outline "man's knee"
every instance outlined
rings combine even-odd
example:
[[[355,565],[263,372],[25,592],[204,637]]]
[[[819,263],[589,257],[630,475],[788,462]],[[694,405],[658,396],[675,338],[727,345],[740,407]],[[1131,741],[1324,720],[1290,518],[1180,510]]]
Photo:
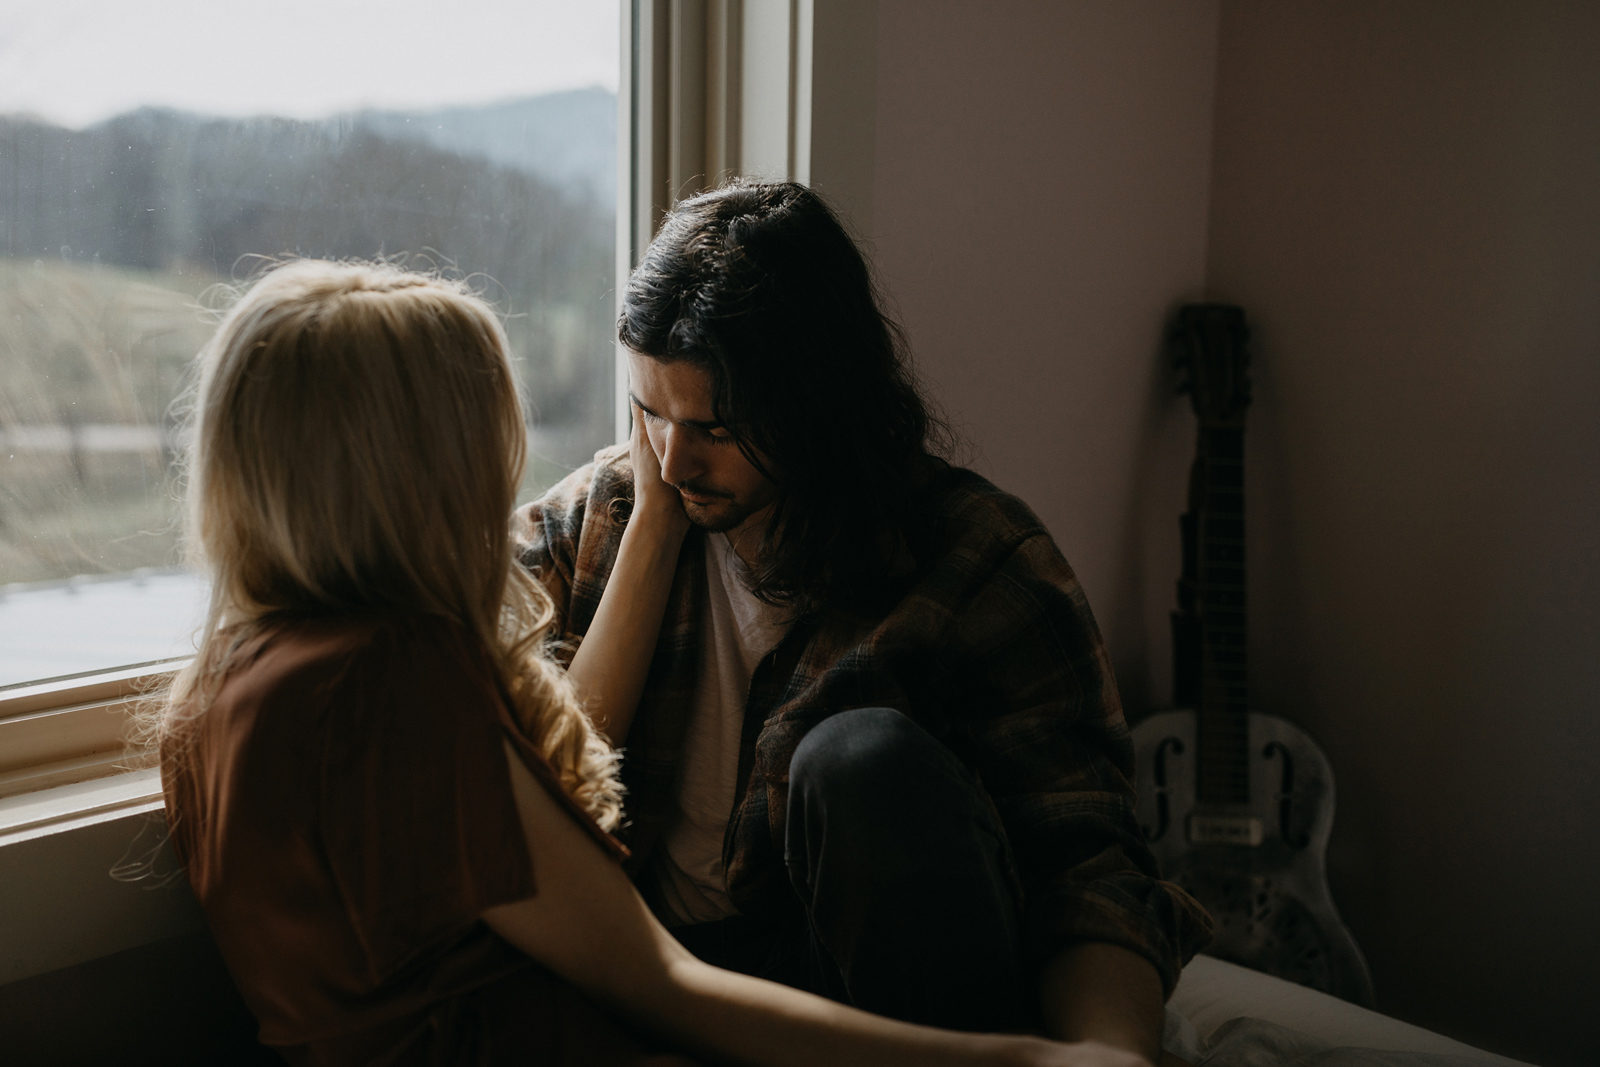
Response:
[[[890,708],[872,707],[836,713],[811,730],[796,749],[790,765],[790,787],[793,800],[810,805],[821,803],[830,809],[862,809],[862,816],[885,815],[898,804],[918,804],[921,792],[949,784],[952,777],[961,778],[965,773],[952,753],[903,713]]]

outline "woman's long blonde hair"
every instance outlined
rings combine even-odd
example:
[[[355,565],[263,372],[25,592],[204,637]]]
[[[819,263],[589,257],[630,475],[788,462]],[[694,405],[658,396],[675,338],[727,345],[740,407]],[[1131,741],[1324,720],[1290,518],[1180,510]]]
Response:
[[[545,589],[514,560],[508,525],[526,459],[526,430],[503,330],[493,310],[456,283],[385,264],[297,260],[268,271],[228,312],[201,357],[198,395],[189,446],[186,526],[189,549],[208,570],[213,584],[197,655],[172,683],[154,725],[163,760],[185,759],[184,738],[228,672],[231,654],[276,614],[390,611],[443,617],[465,627],[490,654],[525,732],[552,762],[568,792],[608,830],[619,821],[621,793],[614,754],[591,726],[567,677],[542,649],[555,610]]]

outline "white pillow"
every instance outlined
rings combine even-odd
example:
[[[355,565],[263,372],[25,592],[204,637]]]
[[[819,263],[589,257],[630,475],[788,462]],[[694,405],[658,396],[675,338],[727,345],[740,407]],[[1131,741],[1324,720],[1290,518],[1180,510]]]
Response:
[[[1214,1044],[1230,1037],[1236,1045],[1256,1029],[1268,1034],[1269,1028],[1233,1027],[1221,1033],[1225,1024],[1237,1019],[1256,1019],[1297,1032],[1297,1036],[1328,1049],[1370,1049],[1431,1054],[1496,1067],[1530,1067],[1522,1063],[1473,1048],[1466,1044],[1287,981],[1204,955],[1196,956],[1184,971],[1168,1005],[1167,1050],[1193,1063],[1198,1061],[1186,1052],[1217,1053]],[[1201,1048],[1186,1048],[1184,1028],[1169,1017],[1175,1013],[1191,1024]]]

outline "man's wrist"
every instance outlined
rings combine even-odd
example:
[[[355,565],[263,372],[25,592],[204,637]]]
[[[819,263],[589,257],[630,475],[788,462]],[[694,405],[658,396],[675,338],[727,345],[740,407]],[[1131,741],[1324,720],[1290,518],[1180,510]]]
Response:
[[[680,502],[675,499],[669,499],[662,501],[638,501],[629,517],[626,533],[632,533],[637,537],[675,549],[687,532],[689,524]]]

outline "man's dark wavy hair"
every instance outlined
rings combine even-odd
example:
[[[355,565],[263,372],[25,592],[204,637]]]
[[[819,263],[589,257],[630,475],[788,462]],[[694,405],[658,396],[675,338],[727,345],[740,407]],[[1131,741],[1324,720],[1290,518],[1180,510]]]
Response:
[[[686,360],[710,373],[715,417],[734,435],[743,454],[780,487],[779,500],[766,530],[751,588],[760,599],[808,613],[832,602],[866,608],[891,595],[924,538],[926,490],[951,442],[949,429],[921,394],[909,364],[903,331],[882,312],[869,266],[824,199],[800,184],[739,181],[682,202],[669,214],[628,282],[619,321],[619,340],[635,353],[667,361]]]

